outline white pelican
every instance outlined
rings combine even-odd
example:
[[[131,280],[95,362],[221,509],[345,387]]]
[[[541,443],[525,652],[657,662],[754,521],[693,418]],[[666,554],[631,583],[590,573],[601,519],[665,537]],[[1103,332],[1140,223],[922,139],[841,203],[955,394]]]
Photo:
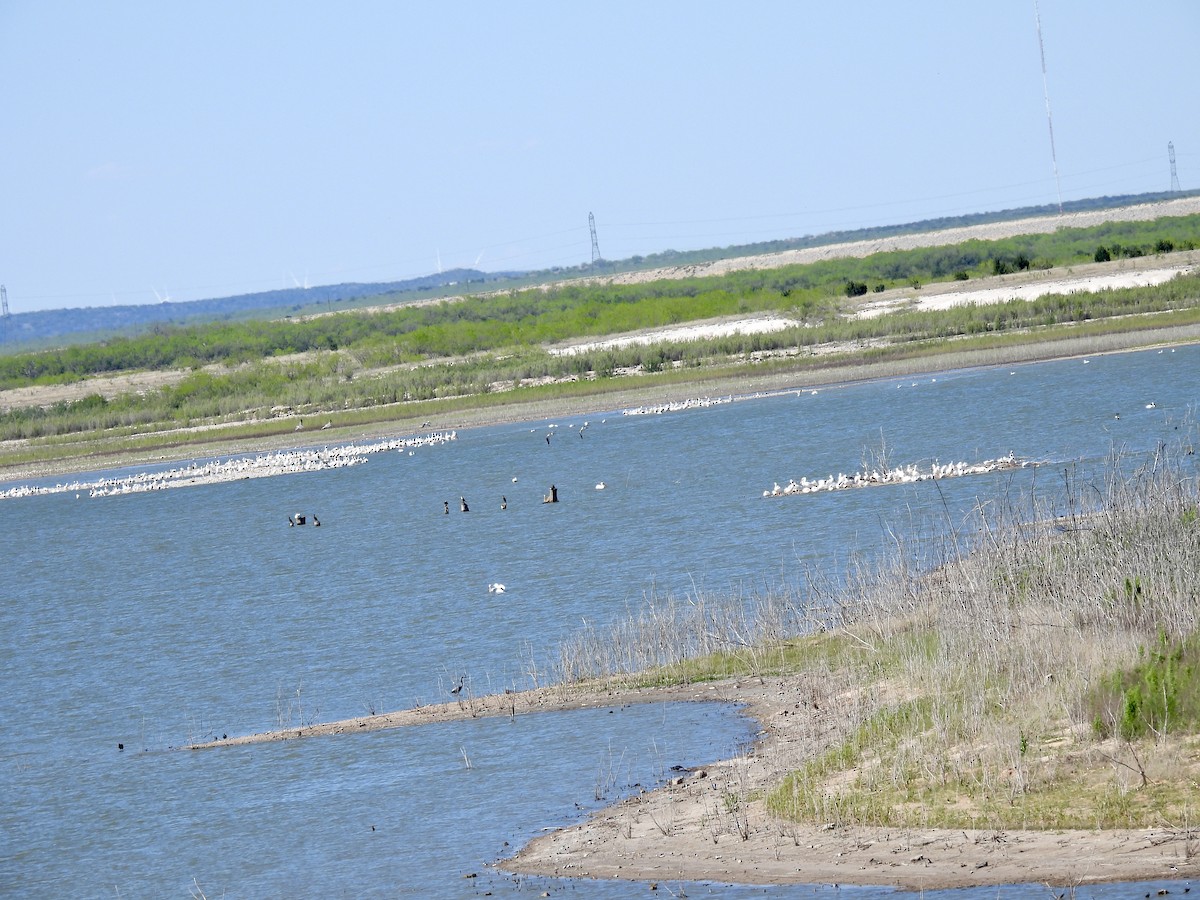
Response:
[[[489,583],[487,587],[489,593],[505,593],[506,589],[504,584],[500,583]]]

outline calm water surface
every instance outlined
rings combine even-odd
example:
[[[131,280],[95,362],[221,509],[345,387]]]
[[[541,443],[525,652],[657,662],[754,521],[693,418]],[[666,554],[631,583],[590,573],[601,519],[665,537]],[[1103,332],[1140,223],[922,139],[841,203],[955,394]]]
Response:
[[[57,495],[0,503],[4,598],[0,613],[0,784],[0,893],[30,896],[183,896],[198,883],[207,896],[499,896],[573,891],[588,897],[626,897],[646,886],[507,878],[485,868],[547,827],[576,820],[600,801],[657,781],[673,765],[696,765],[729,754],[750,737],[749,724],[733,710],[691,705],[539,715],[199,753],[166,750],[191,740],[441,701],[461,676],[473,694],[543,683],[552,673],[554,647],[584,622],[613,622],[652,597],[755,592],[799,584],[806,567],[834,573],[849,556],[881,547],[885,528],[956,518],[1004,488],[1055,494],[1066,466],[1093,472],[1114,448],[1140,454],[1171,436],[1200,399],[1200,349],[1191,347],[825,388],[657,416],[609,414],[463,431],[449,446],[379,455],[358,468],[93,500]],[[986,459],[1012,453],[1052,464],[1009,474],[766,501],[760,495],[775,482],[854,471],[883,445],[893,463]],[[742,888],[690,885],[688,895],[798,897],[829,893],[829,888]],[[320,515],[322,528],[288,528],[287,515],[299,510]],[[562,503],[540,503],[553,482]]]

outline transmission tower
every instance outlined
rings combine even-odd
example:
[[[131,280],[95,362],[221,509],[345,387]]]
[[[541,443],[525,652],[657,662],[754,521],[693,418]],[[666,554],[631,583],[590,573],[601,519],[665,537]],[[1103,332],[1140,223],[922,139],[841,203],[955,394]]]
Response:
[[[1170,167],[1170,191],[1174,193],[1181,190],[1176,167],[1176,160],[1173,142],[1168,142],[1168,152]]]
[[[7,338],[11,316],[7,296],[6,286],[0,284],[0,343],[3,343]]]
[[[1035,0],[1035,18],[1041,63],[1042,75],[1045,103],[1048,125],[1053,168],[1057,188],[1059,215],[1063,214],[1061,187],[1055,149],[1051,110],[1047,83],[1045,58],[1037,0]]]
[[[589,224],[591,240],[591,262],[594,264],[602,260],[599,249],[594,215],[589,211]]]

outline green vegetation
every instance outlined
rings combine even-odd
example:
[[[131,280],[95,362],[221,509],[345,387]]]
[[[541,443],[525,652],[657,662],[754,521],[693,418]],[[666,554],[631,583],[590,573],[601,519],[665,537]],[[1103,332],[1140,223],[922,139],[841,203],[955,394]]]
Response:
[[[594,396],[618,389],[624,374],[639,373],[641,385],[701,382],[742,372],[803,374],[846,362],[845,354],[816,353],[818,348],[843,347],[863,363],[897,361],[959,350],[999,350],[1022,343],[1200,322],[1200,275],[1154,287],[1061,296],[933,312],[904,310],[871,318],[847,318],[845,295],[966,278],[1013,270],[1086,262],[1102,247],[1126,254],[1195,246],[1200,237],[1200,216],[1192,216],[906,251],[768,270],[744,270],[721,276],[625,285],[575,283],[374,312],[352,312],[301,319],[158,328],[154,334],[0,358],[0,389],[71,383],[109,372],[175,370],[160,387],[141,392],[76,394],[51,404],[16,406],[0,414],[0,440],[31,442],[4,451],[5,464],[154,445],[153,432],[173,432],[157,439],[159,447],[182,440],[178,430],[221,426],[221,438],[251,438],[289,431],[296,416],[321,416],[339,426],[420,417],[436,412],[560,397]],[[780,332],[555,355],[544,345],[757,311],[784,313],[800,324]]]
[[[124,428],[177,427],[205,424],[264,421],[278,406],[300,415],[332,415],[341,422],[344,411],[377,409],[376,419],[396,416],[396,404],[469,397],[486,406],[488,395],[521,387],[522,397],[538,398],[527,382],[552,380],[578,383],[558,388],[559,395],[595,393],[606,387],[587,384],[631,371],[658,373],[658,379],[681,369],[690,379],[748,364],[774,371],[826,367],[832,361],[811,351],[825,344],[875,345],[859,355],[864,362],[969,348],[961,339],[974,338],[970,348],[979,349],[1011,342],[1021,330],[1039,329],[1039,339],[1099,333],[1115,327],[1124,331],[1200,322],[1200,276],[1190,276],[1157,286],[1091,294],[1060,295],[984,306],[967,305],[940,312],[898,312],[867,319],[835,318],[770,334],[734,335],[716,339],[597,350],[557,356],[535,346],[509,346],[504,353],[473,353],[438,364],[412,364],[380,370],[365,369],[361,353],[324,350],[304,357],[244,363],[226,371],[195,370],[173,383],[143,395],[129,393],[108,399],[96,393],[47,407],[16,407],[0,415],[0,440],[31,439]]]
[[[1097,240],[1121,239],[1111,245],[1125,255],[1165,246],[1194,249],[1200,241],[1200,215],[1137,223],[1112,223],[1091,228],[878,254],[768,270],[742,270],[718,277],[684,279],[620,286],[581,283],[401,308],[386,312],[341,314],[300,319],[157,328],[151,334],[52,351],[0,357],[0,389],[134,369],[188,368],[216,362],[231,367],[260,359],[321,350],[352,351],[362,367],[376,367],[637,330],[726,315],[758,311],[782,311],[809,325],[827,321],[838,312],[837,295],[851,285],[864,288],[869,283],[897,286],[946,280],[972,272],[977,275],[1079,263],[1093,257]]]
[[[1178,729],[1194,730],[1200,722],[1200,679],[1196,678],[1200,656],[1200,635],[1192,634],[1181,640],[1171,640],[1165,632],[1160,632],[1158,639],[1150,648],[1138,647],[1138,662],[1133,667],[1110,673],[1088,694],[1088,707],[1093,710],[1093,728],[1102,737],[1118,735],[1127,741]],[[1139,579],[1126,579],[1121,603],[1141,603],[1141,584]]]

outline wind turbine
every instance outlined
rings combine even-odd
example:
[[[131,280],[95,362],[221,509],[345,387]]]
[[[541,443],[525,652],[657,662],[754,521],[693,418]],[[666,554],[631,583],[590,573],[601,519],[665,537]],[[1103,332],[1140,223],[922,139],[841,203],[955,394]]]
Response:
[[[303,284],[297,279],[294,274],[289,271],[289,274],[296,288],[301,288],[307,291],[310,287],[308,275],[306,270],[304,277]]]
[[[152,290],[156,297],[159,303],[168,303],[172,301],[168,290],[165,294],[160,295],[156,288],[152,286]]]

